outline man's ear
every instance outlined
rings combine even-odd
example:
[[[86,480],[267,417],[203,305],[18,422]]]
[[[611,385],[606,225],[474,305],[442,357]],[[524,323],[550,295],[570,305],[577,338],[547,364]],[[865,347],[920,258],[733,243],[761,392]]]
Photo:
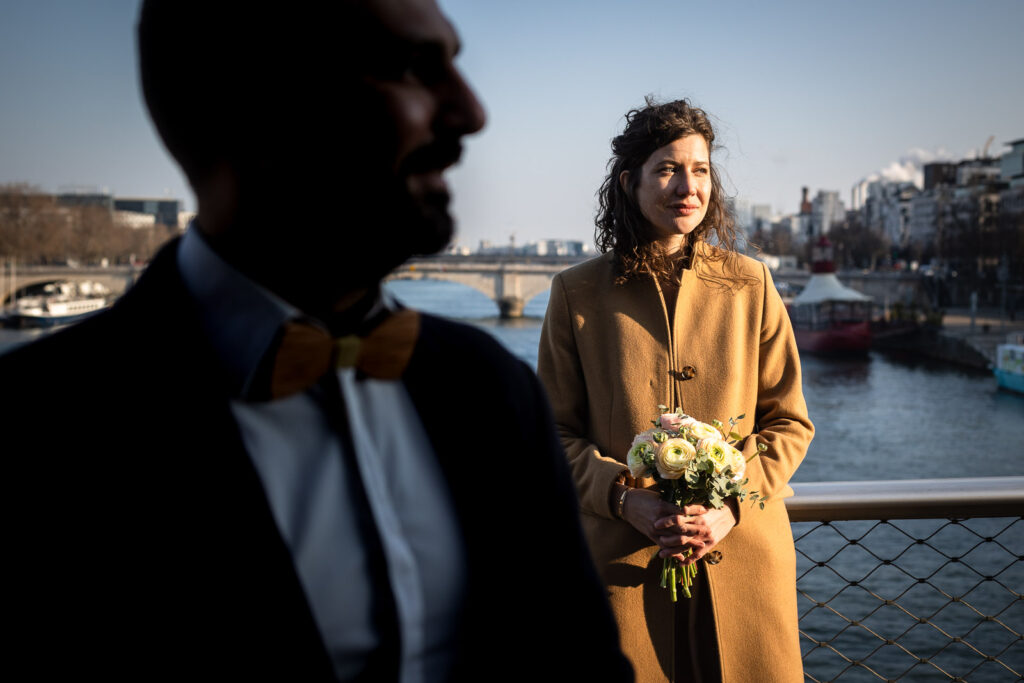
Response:
[[[629,193],[628,181],[629,177],[629,170],[624,170],[619,174],[618,179],[621,187],[628,195]]]

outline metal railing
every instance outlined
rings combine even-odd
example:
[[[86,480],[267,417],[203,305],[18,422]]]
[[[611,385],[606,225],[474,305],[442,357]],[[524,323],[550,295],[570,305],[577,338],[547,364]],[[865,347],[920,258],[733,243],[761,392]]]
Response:
[[[802,653],[806,680],[817,682],[899,681],[903,683],[949,681],[978,683],[1024,681],[1024,477],[793,484],[796,495],[787,501],[797,549],[797,583]]]

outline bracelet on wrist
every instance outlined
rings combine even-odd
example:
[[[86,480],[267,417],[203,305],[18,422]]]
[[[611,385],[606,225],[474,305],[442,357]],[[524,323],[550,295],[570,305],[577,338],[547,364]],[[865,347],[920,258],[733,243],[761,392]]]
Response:
[[[631,489],[629,487],[625,487],[618,500],[616,508],[616,514],[619,519],[624,519],[624,507],[626,498]]]

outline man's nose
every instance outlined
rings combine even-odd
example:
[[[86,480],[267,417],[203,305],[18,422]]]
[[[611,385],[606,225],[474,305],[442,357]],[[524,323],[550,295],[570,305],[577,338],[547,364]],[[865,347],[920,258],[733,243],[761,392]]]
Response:
[[[456,69],[445,97],[445,103],[443,115],[443,122],[449,128],[462,135],[474,133],[482,129],[486,122],[486,115],[482,105],[474,92],[460,72]]]

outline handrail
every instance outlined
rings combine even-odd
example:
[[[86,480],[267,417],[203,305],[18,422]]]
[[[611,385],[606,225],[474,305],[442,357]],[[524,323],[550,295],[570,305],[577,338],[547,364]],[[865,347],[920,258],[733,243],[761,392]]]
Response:
[[[796,494],[785,501],[791,522],[968,517],[1024,516],[1024,476],[998,477],[800,483],[791,484]]]

